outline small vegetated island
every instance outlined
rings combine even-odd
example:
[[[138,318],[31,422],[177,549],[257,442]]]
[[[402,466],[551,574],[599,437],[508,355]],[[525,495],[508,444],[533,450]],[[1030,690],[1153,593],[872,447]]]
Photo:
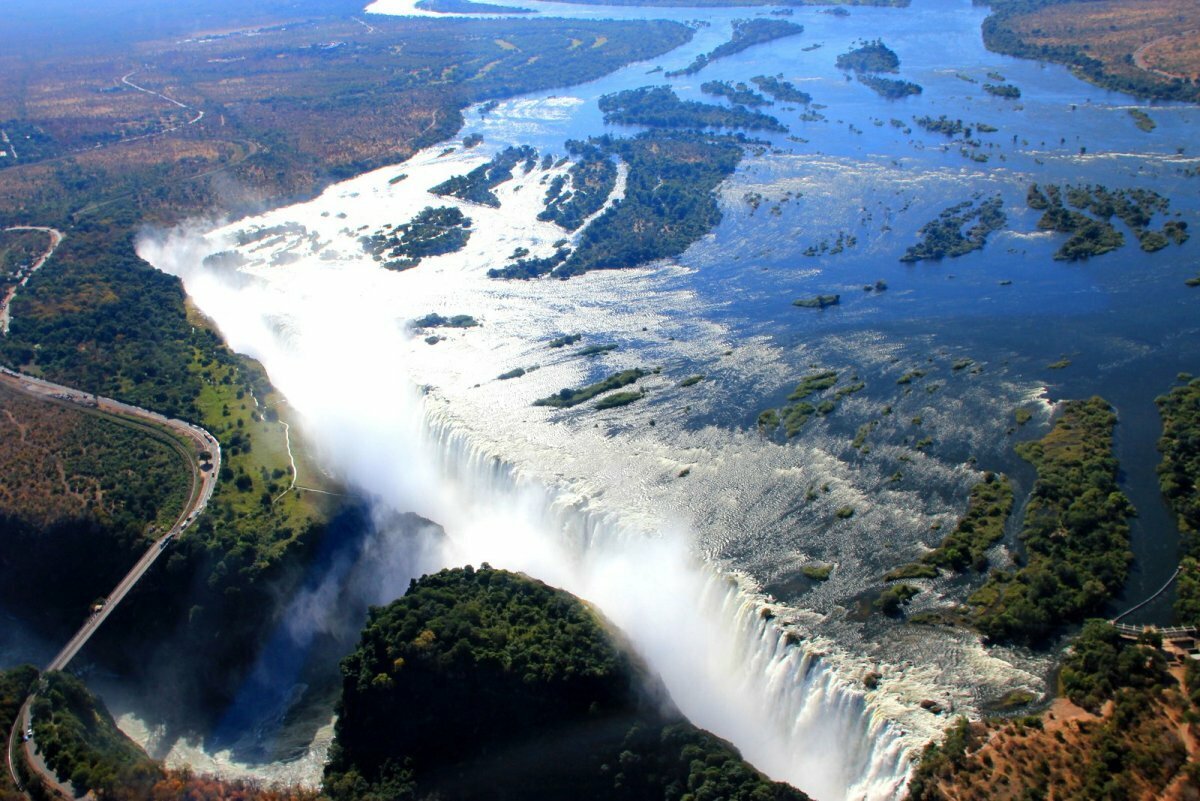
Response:
[[[370,236],[364,236],[360,240],[363,249],[386,268],[392,270],[405,270],[417,266],[424,257],[441,255],[461,250],[469,240],[472,221],[456,207],[426,207],[409,222],[394,226],[386,226]]]
[[[1168,199],[1151,190],[1139,189],[1123,189],[1111,190],[1101,185],[1044,185],[1032,184],[1027,194],[1027,203],[1030,208],[1044,212],[1038,223],[1040,229],[1072,234],[1055,255],[1056,260],[1077,261],[1119,249],[1125,242],[1123,234],[1114,227],[1111,220],[1114,216],[1123,221],[1137,237],[1142,250],[1151,253],[1166,247],[1170,242],[1181,244],[1188,239],[1187,222],[1180,220],[1167,220],[1158,232],[1149,228],[1154,215],[1167,213],[1170,204]]]
[[[739,107],[730,108],[701,102],[681,100],[668,86],[647,87],[601,96],[599,103],[605,122],[632,125],[643,125],[656,128],[735,128],[784,132],[788,129],[775,118],[761,112]]]
[[[839,69],[857,72],[898,72],[900,60],[897,54],[885,45],[882,41],[877,39],[865,43],[837,57],[834,65]]]
[[[413,582],[402,599],[372,610],[358,646],[342,663],[343,692],[323,790],[334,801],[441,797],[495,799],[517,797],[549,801],[572,797],[625,799],[631,801],[680,797],[728,799],[732,801],[803,801],[808,797],[787,785],[771,782],[743,761],[732,746],[691,724],[674,709],[659,680],[629,653],[620,637],[595,611],[572,596],[532,579],[486,566],[442,571]]]
[[[902,80],[887,78],[877,74],[883,72],[894,73],[898,71],[900,61],[898,55],[879,40],[867,42],[837,57],[835,64],[840,69],[854,72],[858,81],[869,87],[885,98],[896,99],[921,93],[922,89],[918,84]]]
[[[984,91],[991,95],[1008,99],[1019,99],[1021,96],[1020,88],[1012,84],[1001,84],[985,83],[983,86]]]
[[[733,23],[733,31],[731,39],[705,54],[698,55],[690,65],[679,70],[665,72],[666,77],[675,77],[697,73],[712,61],[741,52],[755,45],[802,33],[804,30],[803,26],[785,20],[756,18],[747,20],[738,20]]]
[[[1036,467],[1037,475],[1019,536],[1026,553],[1023,567],[993,571],[985,584],[968,598],[970,621],[991,641],[1040,645],[1064,627],[1100,611],[1124,585],[1131,560],[1128,519],[1135,511],[1117,485],[1117,462],[1113,455],[1113,434],[1117,417],[1105,400],[1095,397],[1085,401],[1067,401],[1052,430],[1040,440],[1016,445],[1017,453]]]
[[[762,95],[750,89],[748,85],[741,82],[734,84],[728,81],[709,81],[701,84],[701,91],[712,96],[723,97],[733,104],[751,107],[770,105],[771,101]]]
[[[793,84],[785,80],[780,76],[760,76],[751,77],[751,82],[757,86],[762,91],[772,96],[778,102],[790,102],[808,105],[812,99],[811,95],[799,89]]]
[[[581,388],[565,388],[554,394],[534,401],[532,405],[556,408],[569,408],[586,402],[604,393],[633,384],[647,375],[646,371],[635,368],[612,374],[602,380]],[[613,405],[624,405],[624,403],[610,403],[604,407],[597,405],[597,408],[607,408]],[[639,398],[641,393],[636,393]]]
[[[1002,198],[998,195],[985,201],[968,200],[945,209],[938,217],[922,226],[918,232],[921,238],[917,245],[909,247],[900,260],[906,263],[914,263],[921,260],[936,260],[961,256],[984,247],[989,234],[1004,227],[1007,219],[1002,207]],[[969,228],[964,231],[964,227],[970,224]]]
[[[480,324],[472,315],[460,314],[447,317],[437,313],[431,313],[420,318],[413,320],[412,325],[417,328],[467,328],[476,327]]]
[[[797,307],[804,308],[822,309],[840,304],[840,294],[828,294],[826,295],[818,295],[806,298],[801,298],[793,301],[792,305]]]
[[[612,204],[581,231],[574,250],[563,247],[550,257],[519,260],[505,267],[488,270],[489,278],[530,279],[546,275],[564,279],[590,270],[627,268],[680,254],[721,220],[721,212],[715,196],[716,187],[734,171],[743,154],[741,138],[688,131],[652,131],[630,138],[598,137],[588,141],[602,152],[623,161],[629,167],[623,201]]]
[[[835,370],[824,370],[805,375],[787,397],[788,404],[781,408],[768,409],[760,413],[757,422],[759,430],[765,434],[771,434],[781,425],[787,439],[799,434],[805,423],[814,416],[825,416],[834,412],[842,399],[865,388],[866,384],[853,375],[847,381],[835,389],[839,381],[839,373]],[[814,405],[809,399],[815,397],[821,399]]]
[[[522,165],[525,173],[530,172],[537,164],[537,152],[530,145],[519,147],[509,147],[499,153],[489,162],[473,169],[465,175],[455,176],[428,190],[433,194],[441,196],[452,196],[463,200],[497,208],[502,204],[492,190],[497,186],[511,179],[516,166]]]

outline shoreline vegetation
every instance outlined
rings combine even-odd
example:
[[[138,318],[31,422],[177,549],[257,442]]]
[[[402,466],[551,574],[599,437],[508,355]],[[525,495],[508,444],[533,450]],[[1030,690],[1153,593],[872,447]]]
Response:
[[[1161,492],[1174,513],[1180,533],[1181,572],[1177,581],[1176,614],[1180,623],[1187,626],[1200,626],[1200,452],[1195,445],[1200,439],[1200,380],[1186,375],[1179,377],[1185,382],[1155,400],[1164,426],[1157,446],[1163,458],[1157,470]]]
[[[1190,39],[1181,51],[1195,53],[1197,44],[1196,31],[1200,26],[1200,11],[1194,5],[1159,3],[1144,0],[1124,13],[1109,10],[1105,4],[1091,4],[1069,0],[991,0],[992,13],[982,23],[984,45],[991,51],[1017,57],[1063,64],[1080,78],[1100,87],[1144,98],[1190,102],[1200,101],[1200,87],[1195,82],[1158,67],[1154,69],[1143,68],[1137,56],[1142,54],[1143,44],[1189,31]],[[1196,68],[1194,62],[1181,64],[1178,69]]]
[[[669,78],[695,74],[713,61],[739,53],[751,47],[785,37],[797,35],[804,31],[804,27],[786,20],[754,18],[745,20],[737,20],[732,23],[733,31],[731,39],[708,52],[697,56],[691,64],[684,68],[666,72],[664,76]]]
[[[971,570],[980,574],[988,569],[987,551],[1003,538],[1014,500],[1012,485],[1007,477],[989,472],[971,489],[966,513],[958,522],[953,531],[946,535],[938,546],[922,556],[920,560],[890,571],[885,577],[887,581],[915,578],[933,578],[939,576],[939,568],[956,573],[964,573]]]
[[[1124,584],[1131,560],[1128,518],[1136,512],[1117,484],[1117,463],[1112,451],[1116,416],[1105,400],[1095,397],[1084,401],[1068,401],[1050,432],[1039,440],[1017,444],[1016,453],[1035,467],[1037,475],[1018,538],[1025,553],[1018,567],[992,570],[987,581],[967,600],[969,621],[990,641],[1034,645],[1044,643],[1063,628],[1103,609]]]

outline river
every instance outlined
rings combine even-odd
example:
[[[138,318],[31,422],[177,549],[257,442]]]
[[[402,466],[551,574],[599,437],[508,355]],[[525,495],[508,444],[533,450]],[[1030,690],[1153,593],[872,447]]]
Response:
[[[468,562],[518,569],[582,595],[625,630],[693,721],[731,739],[757,767],[824,800],[895,798],[916,751],[958,713],[971,715],[1015,688],[1044,693],[1052,655],[983,647],[969,634],[858,615],[859,600],[889,568],[916,557],[958,518],[982,469],[1004,470],[1027,494],[1032,472],[1012,454],[1013,441],[1041,434],[1058,400],[1100,394],[1116,405],[1123,486],[1137,505],[1130,601],[1150,592],[1171,572],[1177,535],[1155,484],[1157,417],[1152,401],[1183,371],[1197,369],[1195,293],[1182,283],[1196,272],[1196,242],[1143,254],[1128,230],[1121,251],[1075,264],[1051,259],[1066,236],[1041,232],[1024,200],[1030,181],[1150,188],[1171,199],[1168,216],[1197,225],[1193,106],[1145,105],[1078,81],[1063,68],[989,54],[978,33],[986,10],[958,0],[919,0],[905,9],[853,7],[844,18],[814,7],[794,9],[804,32],[714,62],[695,75],[666,80],[655,68],[679,69],[729,37],[733,22],[771,9],[643,9],[524,3],[549,15],[705,20],[692,43],[570,90],[535,93],[467,111],[462,134],[390,167],[337,184],[312,201],[217,227],[149,233],[138,247],[144,259],[176,275],[234,348],[261,359],[333,473],[372,500],[376,524],[360,546],[361,562],[388,552],[401,568],[368,578],[349,567],[293,603],[332,610],[352,582],[367,582],[372,600],[400,594],[414,571]],[[709,100],[698,89],[707,80],[744,81],[777,73],[814,96],[816,115],[780,103],[766,109],[791,129],[753,148],[720,191],[723,222],[675,261],[557,281],[503,282],[485,277],[519,246],[543,254],[565,233],[537,218],[545,182],[566,167],[537,168],[498,187],[499,209],[430,196],[425,189],[483,163],[509,144],[562,156],[568,139],[637,130],[604,124],[596,100],[616,90],[667,82],[685,99]],[[426,205],[459,205],[473,221],[468,247],[403,272],[387,272],[360,252],[358,235],[407,220]],[[921,226],[959,201],[997,195],[1008,220],[983,249],[956,259],[908,265],[899,260]],[[754,420],[816,367],[866,384],[788,442],[760,435]],[[920,96],[887,101],[834,67],[834,59],[858,41],[879,37],[900,56],[899,77],[922,85]],[[633,367],[653,369],[640,402],[607,411],[533,408],[532,400]],[[969,147],[913,123],[924,114],[997,128]],[[429,313],[473,315],[479,327],[413,334],[408,323]],[[960,581],[923,581],[913,610],[932,608],[964,595]],[[620,347],[589,359],[546,346],[556,336]],[[445,534],[396,534],[395,515],[408,511],[439,523]],[[304,229],[238,247],[234,238],[286,222]],[[234,248],[246,258],[236,271],[205,266],[204,256]],[[988,95],[981,87],[999,74],[1022,90],[1019,101]],[[839,293],[839,305],[821,310],[795,308],[796,297]],[[287,777],[316,780],[314,750],[307,755]],[[1127,111],[1137,106],[1159,124],[1143,133]],[[1170,614],[1167,598],[1141,612],[1148,621]],[[405,13],[406,5],[380,0],[371,12]],[[1012,411],[1024,404],[1035,418],[1018,429]],[[828,581],[805,578],[805,567],[831,567]],[[535,367],[517,380],[497,380],[503,371]],[[457,139],[482,133],[483,144],[467,150]],[[267,717],[282,722],[291,693]],[[883,674],[877,689],[863,686],[868,671]],[[935,716],[920,706],[929,699],[947,711]]]

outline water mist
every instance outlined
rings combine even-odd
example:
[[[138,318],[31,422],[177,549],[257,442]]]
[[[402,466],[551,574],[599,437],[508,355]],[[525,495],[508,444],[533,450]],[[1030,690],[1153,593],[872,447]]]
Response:
[[[828,655],[834,644],[787,634],[781,619],[763,614],[763,600],[695,555],[684,523],[633,521],[568,481],[554,484],[524,473],[504,455],[479,445],[456,424],[452,409],[415,388],[402,360],[409,336],[384,293],[375,293],[361,283],[332,281],[320,296],[289,293],[275,284],[202,266],[203,256],[221,247],[184,231],[142,240],[138,252],[156,266],[181,277],[196,304],[216,321],[231,347],[261,360],[322,455],[323,464],[380,508],[414,512],[445,527],[442,551],[425,565],[489,564],[526,573],[585,598],[616,624],[663,679],[679,708],[695,723],[732,741],[752,763],[774,778],[786,780],[820,799],[886,799],[896,797],[909,770],[904,733],[878,713],[860,688],[852,688]]]

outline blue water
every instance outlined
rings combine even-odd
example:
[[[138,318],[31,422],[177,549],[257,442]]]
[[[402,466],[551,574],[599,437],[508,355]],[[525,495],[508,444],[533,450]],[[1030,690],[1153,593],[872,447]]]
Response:
[[[591,15],[709,20],[692,43],[655,61],[630,67],[569,92],[586,101],[568,118],[512,139],[554,152],[566,138],[635,133],[637,128],[604,125],[594,101],[603,93],[649,84],[669,84],[681,97],[722,103],[698,91],[704,80],[748,81],[754,74],[781,75],[812,95],[824,120],[801,121],[802,109],[779,103],[762,109],[789,125],[789,134],[756,135],[766,146],[750,151],[726,191],[723,224],[679,260],[696,270],[684,281],[707,311],[739,337],[766,336],[784,351],[795,350],[797,377],[819,356],[860,373],[869,385],[861,397],[877,404],[904,403],[894,379],[902,370],[925,364],[940,404],[959,405],[960,427],[971,428],[970,415],[997,416],[994,400],[1021,388],[1044,386],[1051,401],[1100,394],[1116,406],[1121,421],[1116,438],[1124,488],[1139,511],[1132,528],[1136,565],[1121,603],[1151,594],[1173,570],[1179,533],[1157,490],[1155,442],[1161,429],[1152,398],[1168,390],[1180,371],[1200,372],[1196,336],[1200,293],[1182,282],[1200,271],[1196,240],[1146,255],[1122,223],[1126,247],[1086,262],[1066,263],[1051,259],[1066,235],[1035,235],[1039,213],[1025,206],[1030,181],[1149,188],[1171,199],[1169,214],[1199,231],[1197,182],[1182,172],[1197,165],[1194,150],[1197,108],[1181,104],[1150,104],[1079,81],[1064,68],[987,52],[979,30],[988,10],[958,0],[919,0],[906,9],[857,7],[844,19],[809,7],[788,18],[806,31],[712,63],[695,75],[669,79],[649,68],[678,69],[728,37],[730,20],[768,12],[754,9],[604,9]],[[908,265],[898,261],[923,224],[957,201],[1001,195],[1009,226],[992,235],[986,248],[959,258]],[[879,37],[901,57],[899,77],[922,85],[921,96],[886,101],[835,67],[834,59],[858,40]],[[932,454],[948,463],[973,458],[978,466],[1009,471],[1026,491],[1032,474],[1011,452],[1012,442],[1044,432],[1046,420],[986,440],[946,431]],[[921,129],[912,118],[925,115],[993,125],[997,132],[976,134],[986,164],[967,158],[959,141]],[[761,409],[780,402],[789,388],[746,387],[746,402],[695,422],[750,427]],[[804,256],[805,249],[843,233],[855,235],[858,244],[837,255]],[[791,306],[796,297],[840,293],[840,306],[816,312]],[[992,97],[982,89],[995,72],[1022,90],[1019,100]],[[504,119],[479,124],[469,118],[466,130],[485,130],[491,143],[512,133]],[[1170,594],[1138,614],[1145,622],[1170,620]],[[1128,108],[1144,108],[1159,126],[1150,134],[1136,128]],[[953,358],[972,358],[979,372],[949,370]],[[852,435],[864,418],[827,423]],[[755,212],[740,197],[751,190],[765,197]],[[885,346],[897,355],[882,366],[871,352]],[[862,291],[879,279],[887,282],[887,292]],[[1066,369],[1048,369],[1062,358],[1071,361]],[[877,435],[896,443],[904,434]],[[715,362],[695,369],[721,370]]]

